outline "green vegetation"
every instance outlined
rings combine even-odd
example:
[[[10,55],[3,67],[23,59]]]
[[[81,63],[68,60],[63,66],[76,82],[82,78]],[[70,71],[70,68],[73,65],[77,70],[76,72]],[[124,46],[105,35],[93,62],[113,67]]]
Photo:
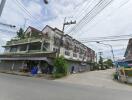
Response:
[[[24,31],[21,27],[17,33],[17,37],[21,39],[24,39],[25,38]]]
[[[66,61],[63,56],[56,58],[54,62],[54,70],[55,68],[53,75],[54,78],[59,78],[67,75],[68,71],[68,65]]]
[[[108,60],[104,62],[104,65],[108,66],[106,67],[108,68],[113,67],[113,63],[111,59],[108,59]]]

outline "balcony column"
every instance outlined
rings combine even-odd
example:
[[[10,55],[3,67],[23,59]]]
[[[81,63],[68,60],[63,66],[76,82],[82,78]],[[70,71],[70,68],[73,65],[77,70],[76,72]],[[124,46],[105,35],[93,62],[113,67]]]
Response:
[[[27,44],[26,52],[29,52],[29,45],[31,44]]]
[[[42,39],[41,46],[41,53],[43,51],[44,41],[44,39]]]
[[[14,70],[15,62],[14,60],[13,63],[11,67],[11,71],[13,71]]]
[[[29,52],[30,40],[30,38],[28,38],[28,42],[26,50],[26,52]],[[31,34],[31,33],[30,32],[30,34]]]

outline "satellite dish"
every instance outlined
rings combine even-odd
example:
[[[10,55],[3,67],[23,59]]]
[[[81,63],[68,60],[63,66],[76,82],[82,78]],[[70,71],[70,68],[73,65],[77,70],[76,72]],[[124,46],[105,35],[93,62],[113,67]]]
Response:
[[[44,0],[44,3],[47,4],[48,4],[48,0]]]

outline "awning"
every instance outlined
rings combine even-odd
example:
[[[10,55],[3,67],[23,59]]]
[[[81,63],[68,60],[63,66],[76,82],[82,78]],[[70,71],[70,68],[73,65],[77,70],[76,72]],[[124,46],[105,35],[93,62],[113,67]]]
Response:
[[[3,57],[1,58],[0,59],[1,60],[42,60],[47,61],[47,57],[10,57],[12,58],[8,57]]]

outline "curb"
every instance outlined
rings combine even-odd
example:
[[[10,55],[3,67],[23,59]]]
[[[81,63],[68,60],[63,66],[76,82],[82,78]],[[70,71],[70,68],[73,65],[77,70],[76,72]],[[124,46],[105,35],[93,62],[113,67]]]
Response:
[[[2,71],[0,71],[0,73],[8,74],[12,75],[16,75],[29,77],[37,78],[50,80],[54,80],[55,79],[50,76],[49,77],[45,75],[46,76],[42,75],[39,75],[33,76],[30,74],[25,74],[12,72]]]

